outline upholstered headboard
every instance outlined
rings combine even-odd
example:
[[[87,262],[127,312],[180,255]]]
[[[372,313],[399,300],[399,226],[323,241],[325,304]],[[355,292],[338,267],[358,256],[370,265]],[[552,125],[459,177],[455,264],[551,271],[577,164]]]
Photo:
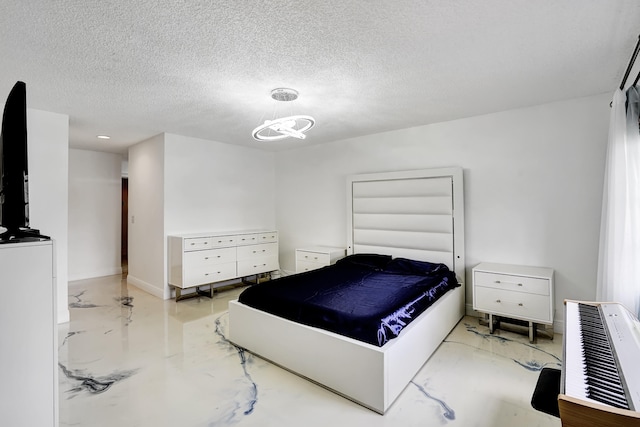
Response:
[[[347,254],[376,253],[446,264],[451,269],[456,272],[459,281],[464,282],[465,273],[464,240],[463,175],[461,168],[445,168],[355,175],[347,176]]]

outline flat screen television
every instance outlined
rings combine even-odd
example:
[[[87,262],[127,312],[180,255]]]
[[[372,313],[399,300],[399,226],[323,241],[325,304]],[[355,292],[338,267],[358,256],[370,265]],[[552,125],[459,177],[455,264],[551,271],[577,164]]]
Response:
[[[8,95],[4,109],[0,134],[0,228],[0,243],[33,241],[50,239],[40,234],[38,230],[29,227],[28,157],[27,138],[26,86],[24,82],[18,81]]]

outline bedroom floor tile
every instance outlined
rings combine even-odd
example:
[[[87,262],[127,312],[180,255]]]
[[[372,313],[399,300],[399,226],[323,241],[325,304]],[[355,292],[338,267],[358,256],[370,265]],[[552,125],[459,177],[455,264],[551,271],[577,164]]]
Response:
[[[127,284],[118,276],[71,282],[69,289],[71,322],[59,326],[59,393],[61,426],[292,426],[423,426],[427,425],[494,426],[560,426],[560,420],[533,409],[529,403],[541,368],[546,366],[559,367],[562,350],[561,336],[556,335],[554,340],[540,337],[535,345],[530,345],[526,336],[498,329],[494,336],[474,317],[464,317],[383,417],[255,356],[240,352],[224,339],[227,329],[227,303],[241,292],[241,287],[217,293],[213,299],[197,298],[180,301],[163,301]]]

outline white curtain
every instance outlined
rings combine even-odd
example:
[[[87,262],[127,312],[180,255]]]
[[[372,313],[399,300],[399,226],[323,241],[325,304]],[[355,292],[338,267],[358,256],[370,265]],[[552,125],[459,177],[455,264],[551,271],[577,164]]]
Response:
[[[606,164],[600,237],[600,246],[597,285],[597,300],[619,302],[637,316],[640,316],[640,139],[638,116],[640,94],[636,87],[630,87],[626,95],[620,89],[615,92],[612,104]],[[625,100],[628,104],[625,112]]]

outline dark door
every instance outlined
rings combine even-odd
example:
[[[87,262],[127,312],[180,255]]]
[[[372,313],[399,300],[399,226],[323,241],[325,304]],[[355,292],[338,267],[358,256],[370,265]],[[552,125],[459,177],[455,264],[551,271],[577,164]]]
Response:
[[[128,259],[128,178],[122,178],[122,208],[121,231],[121,258],[123,263],[126,263]]]

